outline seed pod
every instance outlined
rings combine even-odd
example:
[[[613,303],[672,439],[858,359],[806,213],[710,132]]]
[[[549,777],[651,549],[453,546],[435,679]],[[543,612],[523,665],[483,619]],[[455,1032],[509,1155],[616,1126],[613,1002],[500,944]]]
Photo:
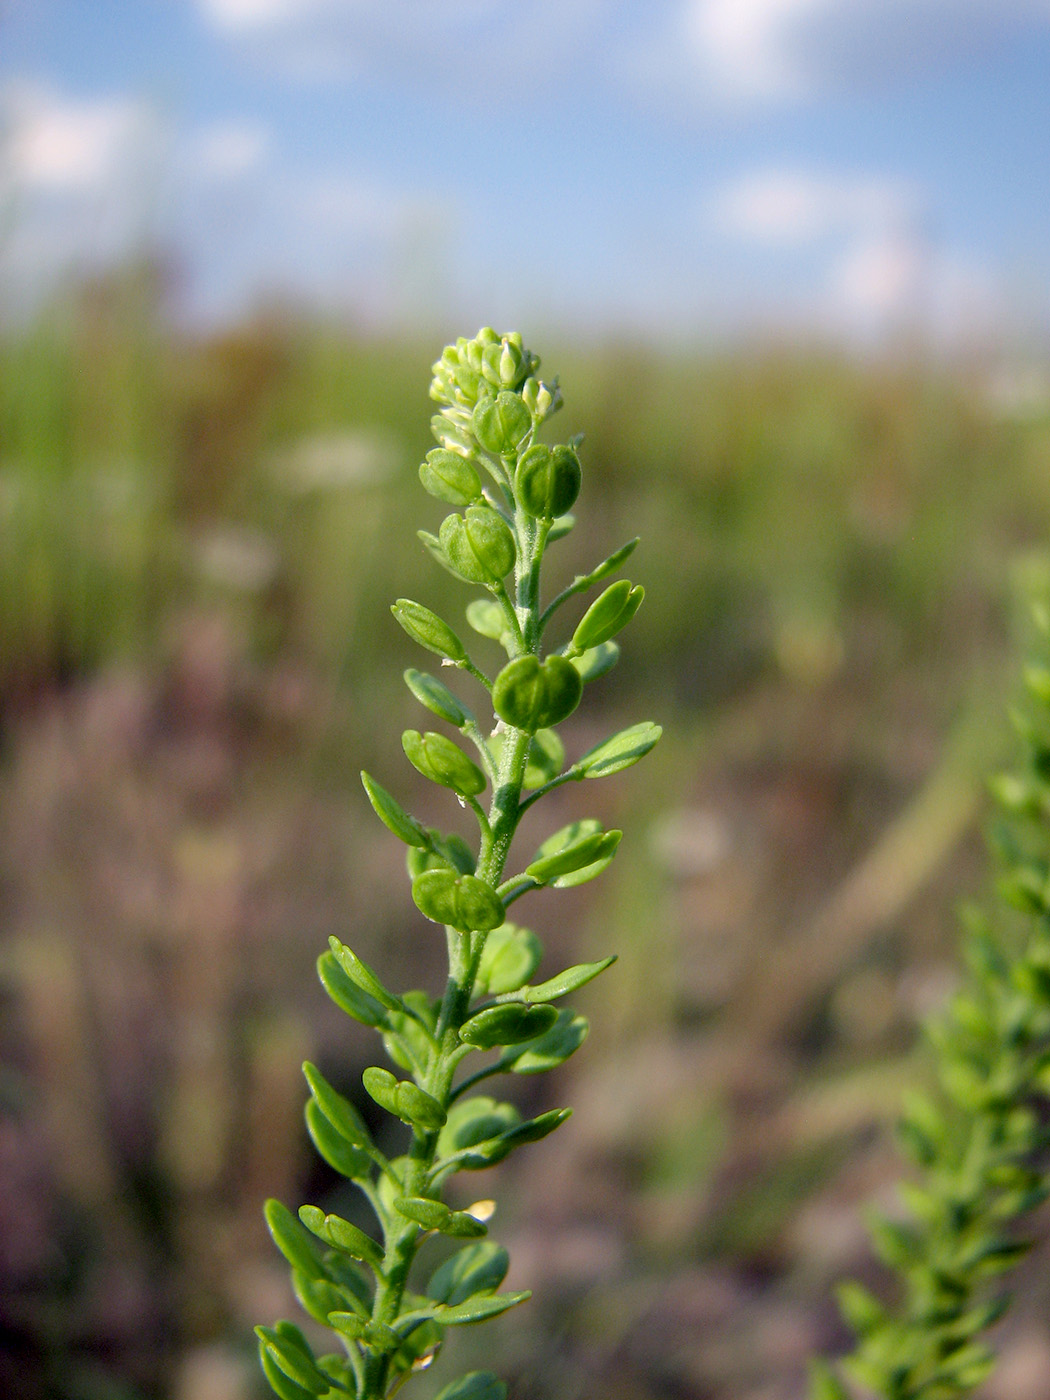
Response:
[[[593,602],[584,615],[573,634],[572,647],[578,653],[582,653],[610,639],[628,623],[637,611],[644,598],[644,588],[640,585],[633,585],[627,580],[620,580],[610,586]]]
[[[425,460],[419,469],[420,482],[430,494],[443,501],[456,506],[467,506],[481,497],[481,480],[474,466],[458,453],[441,448],[436,448],[427,453]]]
[[[476,1049],[485,1050],[532,1040],[550,1030],[557,1019],[557,1009],[548,1005],[525,1006],[519,1003],[508,1003],[482,1010],[465,1022],[460,1030],[460,1039]]]
[[[471,875],[456,875],[451,870],[427,870],[412,883],[412,898],[425,917],[437,923],[449,925],[461,932],[487,932],[503,923],[505,915],[502,902],[496,892],[487,882]]]
[[[429,609],[403,597],[390,606],[393,615],[408,635],[425,648],[451,661],[459,663],[467,660],[467,653],[461,641],[447,624]]]
[[[582,681],[578,672],[571,662],[561,656],[552,656],[541,662],[537,657],[530,655],[513,660],[501,670],[494,683],[492,696],[495,713],[507,724],[530,733],[557,724],[566,718],[578,705],[582,692]]]
[[[474,717],[441,681],[431,675],[409,667],[404,673],[404,678],[408,687],[420,703],[432,713],[460,729]]]
[[[499,583],[513,568],[516,557],[516,549],[513,534],[501,516],[489,506],[470,506],[463,517],[455,513],[445,518],[439,530],[440,543],[453,571],[469,582],[487,585]]]
[[[525,873],[541,884],[547,884],[612,856],[622,838],[622,832],[615,829],[610,831],[599,831],[583,835],[548,854],[538,854],[536,859],[526,867]]]
[[[515,474],[515,494],[523,509],[535,517],[552,520],[570,510],[580,491],[582,477],[578,454],[570,447],[561,444],[551,448],[538,444],[529,448],[520,458]]]
[[[402,736],[402,744],[406,755],[415,768],[431,781],[450,788],[465,797],[472,797],[483,791],[486,785],[484,774],[462,751],[454,742],[443,735],[430,731],[422,734],[414,730],[406,730]]]
[[[532,415],[520,394],[503,389],[493,398],[480,399],[473,413],[472,424],[475,436],[483,448],[490,452],[500,455],[513,452],[532,428]],[[495,375],[498,381],[498,361]]]

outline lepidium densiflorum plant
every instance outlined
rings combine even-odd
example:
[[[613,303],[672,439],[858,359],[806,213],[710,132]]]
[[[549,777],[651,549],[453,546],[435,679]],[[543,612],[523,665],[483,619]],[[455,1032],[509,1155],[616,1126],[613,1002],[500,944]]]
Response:
[[[814,1370],[810,1400],[845,1400],[873,1394],[886,1400],[959,1400],[980,1385],[994,1366],[994,1355],[983,1334],[1004,1312],[1009,1300],[1000,1280],[1024,1255],[1027,1245],[1018,1230],[1021,1219],[1050,1195],[1050,1137],[1046,1111],[1050,1079],[1050,609],[1039,603],[1034,610],[1042,655],[1026,671],[1027,708],[1015,716],[1025,752],[1016,769],[997,778],[991,786],[1001,815],[992,837],[1000,867],[999,894],[1021,917],[992,921],[974,910],[968,915],[965,945],[967,974],[946,1008],[926,1025],[937,1086],[908,1096],[898,1135],[915,1171],[899,1188],[903,1213],[871,1216],[870,1227],[875,1250],[896,1276],[896,1290],[886,1301],[854,1281],[839,1288],[840,1308],[858,1338],[854,1351],[834,1368],[820,1362]]]
[[[441,407],[431,424],[439,447],[429,452],[418,473],[427,492],[455,508],[423,542],[442,568],[480,592],[465,609],[469,627],[503,646],[507,663],[491,678],[475,663],[459,634],[426,606],[403,598],[392,613],[411,638],[471,679],[481,703],[470,705],[431,673],[409,668],[405,683],[425,710],[453,732],[409,729],[401,736],[408,761],[427,779],[449,790],[476,818],[476,842],[424,826],[368,773],[363,784],[376,815],[406,847],[412,900],[422,915],[446,931],[449,976],[440,998],[423,990],[391,991],[368,964],[337,939],[319,960],[320,981],[337,1006],[380,1034],[390,1064],[365,1069],[362,1086],[377,1105],[404,1126],[404,1154],[390,1157],[378,1148],[357,1109],[307,1062],[306,1127],[321,1157],[362,1192],[376,1219],[371,1231],[311,1204],[294,1215],[278,1201],[267,1202],[266,1219],[275,1242],[291,1266],[294,1291],[306,1314],[331,1332],[332,1349],[318,1356],[303,1331],[289,1320],[257,1329],[263,1370],[281,1400],[387,1397],[436,1356],[447,1328],[494,1317],[529,1296],[499,1290],[508,1269],[507,1251],[486,1237],[491,1202],[456,1210],[442,1199],[453,1174],[484,1169],[560,1127],[570,1112],[559,1108],[525,1121],[514,1105],[477,1090],[497,1074],[531,1075],[559,1066],[583,1043],[588,1022],[558,1003],[609,967],[612,956],[534,982],[543,950],[535,933],[507,919],[508,908],[533,889],[576,885],[595,877],[611,862],[622,834],[586,817],[552,833],[519,870],[509,858],[522,814],[560,785],[616,774],[646,755],[661,735],[654,723],[635,724],[569,762],[556,727],[577,709],[585,685],[606,673],[619,657],[615,637],[638,610],[644,590],[623,579],[610,584],[582,611],[567,606],[621,568],[636,544],[633,540],[543,604],[540,577],[547,548],[570,532],[581,481],[578,439],[554,446],[539,442],[540,429],[561,404],[560,389],[537,378],[539,362],[516,335],[484,330],[447,348],[433,368],[431,396]],[[504,1400],[506,1385],[489,1372],[473,1372],[445,1386],[438,1400]]]

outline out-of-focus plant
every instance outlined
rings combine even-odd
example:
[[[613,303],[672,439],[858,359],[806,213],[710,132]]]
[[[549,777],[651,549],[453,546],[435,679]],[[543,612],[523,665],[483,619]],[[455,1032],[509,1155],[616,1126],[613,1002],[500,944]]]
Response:
[[[541,571],[547,547],[569,533],[581,480],[578,439],[551,447],[539,441],[539,429],[561,404],[560,389],[537,378],[539,362],[519,337],[487,330],[447,348],[435,366],[430,396],[442,407],[431,423],[438,444],[419,469],[428,493],[456,508],[423,543],[454,577],[482,591],[465,610],[470,627],[503,646],[508,660],[492,679],[476,665],[459,635],[429,608],[404,598],[392,605],[395,618],[416,642],[480,684],[490,723],[432,674],[409,668],[404,681],[425,709],[468,740],[477,760],[443,732],[407,730],[401,738],[408,761],[425,777],[450,791],[477,818],[477,845],[423,825],[367,773],[363,784],[377,816],[406,846],[412,897],[421,915],[446,929],[449,969],[443,996],[389,990],[374,970],[337,939],[319,960],[320,981],[339,1008],[380,1034],[392,1066],[371,1066],[362,1075],[366,1094],[407,1129],[406,1152],[392,1158],[380,1151],[357,1110],[308,1062],[307,1128],[321,1157],[360,1189],[376,1216],[377,1235],[311,1204],[294,1214],[274,1200],[265,1215],[276,1244],[291,1266],[294,1291],[307,1314],[333,1332],[339,1350],[317,1356],[304,1333],[290,1320],[257,1329],[264,1372],[281,1400],[386,1396],[435,1357],[448,1327],[494,1318],[529,1295],[499,1291],[509,1263],[506,1249],[487,1238],[488,1202],[463,1211],[445,1203],[444,1188],[453,1174],[486,1168],[558,1128],[570,1112],[559,1108],[525,1121],[515,1106],[474,1090],[495,1074],[536,1074],[562,1064],[581,1044],[588,1029],[584,1017],[554,1004],[588,983],[614,961],[611,956],[533,983],[543,950],[535,933],[506,919],[508,907],[532,889],[574,886],[596,877],[612,860],[622,834],[586,817],[551,834],[519,872],[506,875],[512,843],[523,814],[558,786],[618,773],[645,755],[660,738],[659,726],[646,722],[629,727],[569,763],[556,727],[577,708],[585,685],[609,671],[619,657],[615,637],[639,609],[644,590],[623,579],[607,585],[581,616],[567,641],[545,647],[546,631],[568,604],[620,569],[638,541],[631,541],[545,603],[541,602]],[[440,1400],[502,1400],[507,1387],[489,1372],[473,1372],[446,1386]],[[444,1237],[458,1243],[455,1253],[428,1267],[427,1242]]]
[[[897,1300],[888,1304],[856,1281],[839,1287],[840,1310],[858,1339],[854,1351],[834,1369],[822,1361],[814,1366],[810,1400],[850,1400],[854,1392],[843,1377],[886,1400],[957,1400],[979,1386],[995,1366],[994,1352],[982,1336],[1010,1304],[998,1281],[1024,1256],[1027,1246],[1018,1229],[1020,1221],[1050,1195],[1046,1150],[1050,1143],[1045,1110],[1050,1084],[1050,608],[1040,602],[1033,609],[1043,654],[1024,671],[1028,708],[1015,716],[1025,753],[1015,770],[999,776],[991,785],[1001,816],[993,832],[1001,898],[1023,917],[995,925],[980,912],[970,911],[965,944],[967,975],[945,1009],[926,1025],[937,1081],[935,1091],[910,1093],[899,1126],[900,1144],[916,1171],[900,1185],[903,1215],[872,1214],[869,1230],[877,1253],[898,1278]]]

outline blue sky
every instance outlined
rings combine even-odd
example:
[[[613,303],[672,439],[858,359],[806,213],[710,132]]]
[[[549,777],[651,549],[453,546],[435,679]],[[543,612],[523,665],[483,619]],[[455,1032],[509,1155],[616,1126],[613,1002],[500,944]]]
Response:
[[[104,263],[147,241],[165,248],[177,265],[183,314],[210,322],[237,315],[267,296],[291,297],[372,322],[427,322],[452,331],[484,321],[603,334],[614,329],[706,339],[767,330],[868,341],[918,331],[958,344],[990,336],[1041,337],[1050,302],[1050,0],[414,0],[7,0],[0,8],[0,267],[7,302],[28,298],[66,268]]]

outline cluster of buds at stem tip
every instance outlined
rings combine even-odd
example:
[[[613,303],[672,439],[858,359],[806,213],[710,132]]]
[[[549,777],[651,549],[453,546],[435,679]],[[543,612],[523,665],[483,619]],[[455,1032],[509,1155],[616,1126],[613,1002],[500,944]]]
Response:
[[[536,933],[507,919],[509,905],[538,888],[568,888],[600,876],[615,857],[623,833],[592,818],[576,819],[554,831],[521,861],[512,851],[520,818],[536,801],[563,784],[610,776],[636,763],[656,745],[661,729],[648,721],[625,728],[573,758],[556,728],[576,710],[587,687],[609,672],[619,657],[615,637],[639,609],[644,590],[624,580],[611,584],[550,645],[546,633],[575,600],[620,569],[638,542],[631,540],[545,603],[540,596],[545,549],[569,534],[582,482],[578,440],[549,446],[536,435],[561,402],[559,390],[535,377],[540,363],[516,335],[484,330],[447,348],[435,366],[431,394],[443,408],[431,422],[437,444],[418,469],[423,487],[453,510],[421,541],[442,567],[477,593],[465,607],[465,623],[490,651],[495,642],[505,655],[491,674],[474,657],[465,632],[415,600],[397,599],[391,610],[408,637],[480,688],[481,697],[460,695],[430,673],[411,667],[403,675],[413,699],[457,735],[412,727],[401,735],[405,757],[420,776],[452,793],[477,822],[476,841],[426,825],[371,775],[362,774],[368,801],[387,830],[404,844],[412,901],[424,920],[444,926],[450,962],[443,992],[393,991],[354,951],[334,938],[317,965],[323,988],[341,1010],[379,1034],[390,1063],[363,1070],[362,1093],[411,1137],[398,1156],[380,1150],[358,1108],[308,1063],[306,1125],[320,1156],[362,1192],[378,1223],[374,1234],[313,1204],[295,1216],[271,1201],[265,1215],[276,1244],[291,1266],[295,1294],[310,1317],[336,1335],[339,1350],[315,1357],[310,1340],[291,1321],[257,1329],[264,1372],[280,1400],[383,1400],[437,1356],[448,1328],[496,1316],[529,1296],[498,1291],[508,1267],[507,1251],[486,1238],[491,1208],[454,1209],[441,1199],[445,1183],[456,1172],[482,1170],[560,1127],[570,1110],[553,1109],[527,1120],[515,1105],[473,1090],[494,1075],[538,1074],[564,1063],[587,1037],[587,1018],[555,1003],[587,984],[614,961],[612,955],[532,981],[544,951]],[[437,1400],[505,1400],[507,1386],[488,1371],[474,1371],[445,1386]]]

